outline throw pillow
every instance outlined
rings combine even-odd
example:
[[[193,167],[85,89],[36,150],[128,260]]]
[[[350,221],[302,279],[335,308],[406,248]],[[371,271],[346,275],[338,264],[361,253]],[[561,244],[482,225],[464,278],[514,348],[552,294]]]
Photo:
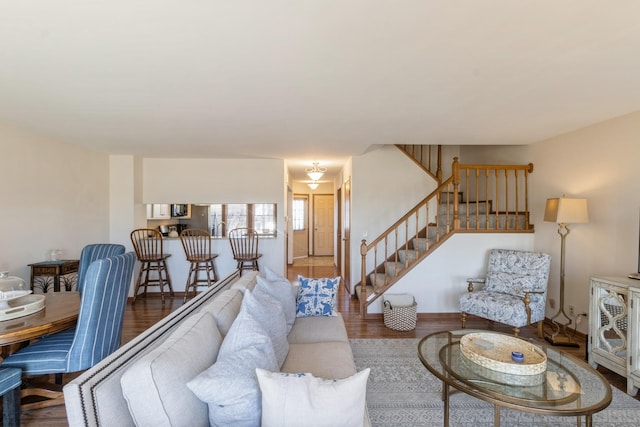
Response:
[[[260,338],[256,338],[253,345],[248,346],[219,358],[212,366],[187,383],[187,385],[199,399],[208,404],[208,410],[209,422],[211,426],[227,426],[252,427],[260,425],[261,413],[261,394],[255,370],[259,368],[272,371],[278,369],[274,352],[269,338],[264,333]]]
[[[285,315],[282,305],[273,297],[267,293],[253,292],[246,290],[244,296],[241,309],[247,312],[264,328],[272,342],[272,343],[279,369],[288,355],[289,347],[287,336],[289,331],[286,322]]]
[[[331,427],[335,426],[350,427],[363,427],[366,404],[366,389],[370,368],[365,369],[348,378],[333,380],[319,378],[307,373],[292,374],[269,372],[262,369],[255,369],[262,395],[262,427],[292,427],[302,425],[309,427]]]
[[[330,316],[335,315],[334,310],[338,288],[340,281],[340,277],[330,278],[307,278],[299,275],[300,290],[298,294],[297,303],[297,317],[319,316]]]
[[[296,317],[296,313],[297,295],[298,291],[297,287],[292,286],[289,282],[280,280],[273,281],[257,276],[257,284],[254,290],[254,294],[258,296],[263,293],[265,293],[277,299],[281,305],[284,311],[287,327],[287,334],[291,329]]]

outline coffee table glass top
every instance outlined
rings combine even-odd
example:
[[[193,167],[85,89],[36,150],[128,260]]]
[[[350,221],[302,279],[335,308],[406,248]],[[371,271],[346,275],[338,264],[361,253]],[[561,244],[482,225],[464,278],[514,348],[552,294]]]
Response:
[[[429,335],[421,340],[418,346],[419,357],[427,369],[445,383],[470,395],[504,406],[528,411],[559,415],[571,415],[592,414],[605,408],[610,404],[612,397],[610,385],[603,376],[584,362],[557,348],[531,342],[547,355],[547,371],[536,375],[519,375],[507,374],[486,368],[468,359],[461,351],[459,341],[462,336],[471,332],[485,332],[487,331],[464,330],[440,332]]]

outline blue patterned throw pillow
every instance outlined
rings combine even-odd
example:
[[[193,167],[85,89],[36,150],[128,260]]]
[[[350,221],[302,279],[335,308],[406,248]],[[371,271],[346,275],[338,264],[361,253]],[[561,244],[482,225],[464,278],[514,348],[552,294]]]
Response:
[[[322,316],[333,316],[337,292],[340,281],[340,277],[330,278],[308,278],[299,276],[300,289],[298,294],[296,316],[299,317]]]

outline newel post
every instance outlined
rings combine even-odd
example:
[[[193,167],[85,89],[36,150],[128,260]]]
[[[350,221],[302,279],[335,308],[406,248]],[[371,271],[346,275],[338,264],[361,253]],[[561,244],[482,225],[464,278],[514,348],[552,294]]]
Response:
[[[460,175],[460,171],[459,158],[454,156],[452,167],[453,189],[454,206],[453,219],[453,224],[454,230],[460,230],[459,205],[459,195]]]
[[[360,247],[361,261],[361,282],[360,306],[360,313],[362,318],[364,318],[366,314],[367,289],[366,286],[366,261],[367,247],[366,240],[362,238]]]

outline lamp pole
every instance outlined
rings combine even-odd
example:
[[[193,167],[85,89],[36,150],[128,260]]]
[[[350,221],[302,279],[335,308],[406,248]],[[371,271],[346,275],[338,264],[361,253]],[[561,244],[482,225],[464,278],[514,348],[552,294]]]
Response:
[[[564,307],[564,297],[565,291],[564,287],[565,271],[565,243],[566,237],[570,232],[567,223],[560,223],[558,226],[558,233],[561,237],[560,273],[560,292],[559,307],[557,313],[551,317],[552,329],[553,331],[551,335],[544,336],[546,340],[553,345],[560,346],[579,347],[579,344],[573,342],[573,336],[569,336],[566,328],[572,324],[572,320],[566,313]],[[568,321],[560,324],[556,319],[562,316]]]

